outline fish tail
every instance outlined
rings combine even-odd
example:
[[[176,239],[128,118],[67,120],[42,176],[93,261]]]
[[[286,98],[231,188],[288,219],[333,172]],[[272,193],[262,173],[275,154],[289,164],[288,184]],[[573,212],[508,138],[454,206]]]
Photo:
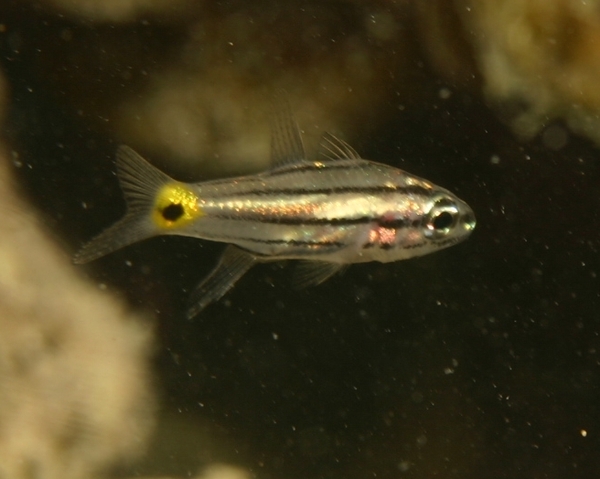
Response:
[[[178,183],[149,163],[132,149],[126,146],[120,146],[117,153],[117,165],[119,182],[125,197],[127,208],[125,216],[83,246],[73,257],[73,262],[79,264],[86,263],[106,255],[135,242],[155,236],[163,232],[160,215],[156,214],[157,203],[161,192],[169,185],[177,185]]]

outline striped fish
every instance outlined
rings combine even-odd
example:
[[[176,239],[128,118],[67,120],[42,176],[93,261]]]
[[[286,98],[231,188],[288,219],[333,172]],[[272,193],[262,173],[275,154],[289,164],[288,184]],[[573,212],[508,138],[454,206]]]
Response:
[[[122,219],[83,246],[73,259],[77,263],[86,263],[141,240],[159,235],[181,235],[228,243],[217,265],[192,294],[192,304],[187,315],[192,318],[210,303],[219,299],[257,262],[293,259],[304,260],[298,270],[297,285],[302,286],[320,284],[348,264],[373,261],[390,262],[428,254],[465,240],[475,228],[474,214],[469,206],[449,191],[399,169],[364,159],[348,144],[332,135],[324,135],[321,146],[324,159],[312,161],[307,159],[299,130],[287,105],[283,105],[275,115],[272,130],[272,168],[260,174],[191,184],[176,181],[150,164],[130,148],[121,145],[117,154],[118,177],[127,203],[127,212]]]

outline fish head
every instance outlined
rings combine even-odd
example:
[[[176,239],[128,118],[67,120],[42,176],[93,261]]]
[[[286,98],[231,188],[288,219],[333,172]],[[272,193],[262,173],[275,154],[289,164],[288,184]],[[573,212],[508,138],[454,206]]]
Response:
[[[436,250],[451,246],[468,238],[476,226],[476,220],[473,211],[468,204],[448,191],[440,188],[432,194],[423,207],[423,213],[420,225],[420,233],[422,237],[424,249]]]
[[[366,242],[362,243],[361,261],[375,260],[382,262],[388,262],[408,259],[429,254],[451,246],[467,239],[475,227],[476,223],[475,216],[468,204],[447,190],[424,181],[415,178],[409,188],[415,185],[417,190],[407,194],[406,191],[400,192],[392,199],[388,198],[382,205],[383,214],[378,215],[377,220],[369,226]]]

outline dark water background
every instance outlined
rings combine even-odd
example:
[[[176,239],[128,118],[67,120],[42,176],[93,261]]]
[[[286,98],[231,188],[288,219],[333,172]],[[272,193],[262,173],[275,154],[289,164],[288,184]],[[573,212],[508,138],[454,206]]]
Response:
[[[571,134],[566,145],[554,150],[541,137],[521,144],[477,96],[455,91],[448,100],[439,99],[439,89],[446,86],[424,67],[415,66],[428,101],[410,104],[376,136],[363,138],[357,149],[366,157],[400,167],[450,189],[473,206],[479,225],[469,241],[436,254],[402,263],[357,265],[319,287],[295,292],[289,285],[293,265],[262,265],[252,270],[224,299],[190,322],[184,316],[188,291],[213,267],[222,246],[183,238],[153,239],[108,256],[88,268],[91,277],[123,295],[133,306],[157,312],[156,374],[166,423],[177,415],[184,423],[204,425],[223,447],[204,446],[189,427],[188,435],[165,435],[131,473],[186,474],[199,466],[198,459],[241,464],[261,477],[285,478],[446,477],[475,478],[529,478],[596,477],[600,466],[600,296],[598,247],[600,161],[598,147]],[[29,66],[43,34],[23,35],[31,45],[16,57],[5,41],[0,52],[12,89],[12,104],[5,131],[22,165],[14,168],[21,185],[66,249],[73,249],[121,215],[124,205],[110,161],[118,142],[104,131],[90,129]],[[205,458],[197,450],[211,450]]]

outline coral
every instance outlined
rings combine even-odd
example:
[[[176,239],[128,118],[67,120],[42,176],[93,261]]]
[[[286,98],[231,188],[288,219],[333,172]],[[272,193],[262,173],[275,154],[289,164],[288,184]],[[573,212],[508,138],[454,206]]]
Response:
[[[68,15],[85,20],[91,20],[97,22],[128,22],[145,15],[162,16],[163,20],[170,17],[177,17],[184,14],[193,4],[192,0],[75,0],[44,0],[42,3],[62,14]]]
[[[150,328],[125,310],[121,303],[77,275],[66,254],[55,245],[30,209],[18,198],[13,188],[5,146],[0,146],[0,201],[3,219],[0,239],[0,477],[8,479],[39,477],[47,479],[67,479],[88,477],[119,461],[128,460],[142,450],[152,422],[153,397],[150,392],[148,367]]]
[[[245,470],[232,466],[220,464],[214,464],[203,470],[200,474],[193,476],[193,479],[250,479],[251,475]],[[177,479],[171,476],[169,477],[162,476],[160,477],[143,477],[137,479]]]
[[[446,78],[466,83],[477,74],[487,100],[509,123],[517,134],[529,139],[556,118],[563,120],[575,131],[585,135],[600,143],[600,122],[597,117],[600,110],[600,94],[596,84],[600,70],[600,10],[598,2],[574,2],[567,0],[487,0],[446,2],[441,0],[419,8],[421,31],[431,61]],[[440,54],[450,50],[450,55]]]
[[[389,9],[378,3],[366,6],[333,2],[313,3],[306,5],[268,3],[268,9],[260,2],[206,6],[200,3],[190,7],[185,17],[165,27],[161,20],[147,19],[130,26],[92,30],[57,22],[55,16],[48,19],[49,31],[42,40],[45,54],[33,62],[37,77],[47,79],[49,88],[61,92],[65,103],[96,128],[108,128],[111,134],[145,154],[150,153],[189,171],[238,172],[262,169],[268,162],[269,141],[268,124],[270,98],[277,89],[286,89],[312,151],[324,130],[335,130],[351,141],[356,135],[367,135],[391,113],[397,111],[396,101],[412,80],[404,77],[410,57],[405,29],[401,28],[402,9]]]

